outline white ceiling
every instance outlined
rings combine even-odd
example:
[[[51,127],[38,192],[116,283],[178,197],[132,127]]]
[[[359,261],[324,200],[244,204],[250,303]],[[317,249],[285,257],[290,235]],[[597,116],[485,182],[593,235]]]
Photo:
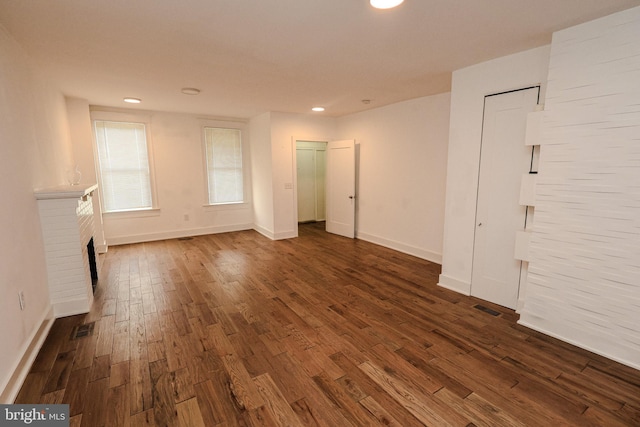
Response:
[[[309,113],[312,106],[326,106],[326,116],[339,116],[404,100],[449,91],[451,71],[486,60],[550,43],[552,32],[640,4],[637,0],[407,0],[397,9],[382,11],[372,9],[366,0],[0,0],[0,22],[66,95],[84,98],[94,105],[125,107],[121,98],[128,96],[143,98],[139,108],[219,116],[247,118],[266,111]],[[180,94],[181,87],[196,87],[203,91],[198,97]],[[372,100],[368,106],[362,103],[363,98]]]

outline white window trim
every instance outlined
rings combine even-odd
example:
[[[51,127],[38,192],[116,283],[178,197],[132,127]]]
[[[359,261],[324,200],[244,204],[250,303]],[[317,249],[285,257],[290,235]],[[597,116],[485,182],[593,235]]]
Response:
[[[250,176],[248,173],[250,163],[248,147],[248,127],[246,122],[209,119],[200,119],[200,127],[202,162],[204,185],[203,199],[204,201],[203,206],[207,210],[221,210],[236,209],[250,206],[249,199],[250,195],[248,188],[250,181]],[[210,204],[209,199],[207,156],[206,147],[205,128],[218,128],[235,129],[240,130],[241,134],[242,163],[243,189],[243,202],[231,202]]]
[[[251,205],[250,203],[245,201],[245,202],[220,203],[218,204],[204,204],[203,207],[205,211],[224,210],[229,210],[248,209]]]
[[[103,215],[114,218],[122,217],[131,218],[152,217],[161,215],[161,210],[158,208],[143,208],[141,209],[123,210],[115,211],[103,212]]]
[[[92,131],[94,162],[96,169],[96,173],[99,187],[102,187],[102,181],[95,131],[95,121],[99,120],[118,122],[144,123],[147,146],[147,152],[149,159],[149,168],[151,192],[152,206],[148,208],[102,212],[103,215],[114,216],[129,216],[133,217],[150,216],[154,216],[158,214],[160,210],[156,185],[154,154],[152,138],[151,121],[152,117],[150,113],[142,112],[138,113],[125,110],[114,110],[98,108],[93,107],[90,111],[91,127]],[[104,206],[104,200],[101,200],[101,206]],[[100,197],[102,198],[102,191],[100,191]]]

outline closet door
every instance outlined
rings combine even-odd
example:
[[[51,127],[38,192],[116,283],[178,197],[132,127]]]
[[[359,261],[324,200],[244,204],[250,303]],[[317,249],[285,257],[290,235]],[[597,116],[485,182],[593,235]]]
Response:
[[[297,197],[298,222],[324,221],[326,218],[326,154],[327,142],[305,141],[296,141]]]
[[[514,309],[516,308],[519,289],[521,262],[514,258],[515,239],[516,231],[524,229],[526,208],[518,204],[521,176],[529,171],[533,151],[524,145],[527,113],[534,111],[538,100],[539,88],[535,87],[485,97],[485,103],[478,191],[471,290],[472,295],[497,304]]]
[[[298,222],[307,222],[316,220],[316,188],[315,165],[315,151],[311,148],[297,148],[296,152],[297,164],[297,189],[298,211]]]

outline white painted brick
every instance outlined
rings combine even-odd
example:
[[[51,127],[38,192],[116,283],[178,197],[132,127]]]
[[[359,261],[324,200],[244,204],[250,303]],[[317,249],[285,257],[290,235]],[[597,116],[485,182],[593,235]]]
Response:
[[[524,261],[529,261],[529,249],[531,232],[527,231],[517,231],[516,234],[514,254],[514,258]]]
[[[73,307],[74,312],[83,311],[88,311],[93,300],[89,267],[87,245],[94,233],[92,201],[90,195],[84,200],[74,196],[69,198],[44,198],[38,200],[45,250],[50,296],[56,315],[66,315],[55,307]]]
[[[539,145],[540,135],[540,131],[542,119],[544,115],[544,111],[534,111],[527,114],[525,138],[525,145],[530,146]]]
[[[547,94],[540,132],[541,151],[536,190],[536,216],[530,243],[527,291],[521,319],[523,323],[635,367],[640,367],[640,67],[640,7],[555,33],[553,38]]]
[[[521,179],[521,185],[519,199],[519,204],[525,206],[535,206],[536,192],[537,174],[524,174]]]

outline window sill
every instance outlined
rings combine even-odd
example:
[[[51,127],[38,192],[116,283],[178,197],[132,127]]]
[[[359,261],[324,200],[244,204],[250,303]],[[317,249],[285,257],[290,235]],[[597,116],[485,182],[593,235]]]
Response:
[[[240,203],[235,203],[213,204],[208,204],[202,205],[205,211],[233,210],[240,210],[249,209],[250,204],[246,202],[238,202]]]
[[[108,217],[117,218],[132,218],[151,217],[160,215],[160,208],[150,208],[144,209],[121,211],[104,212],[103,215]]]

